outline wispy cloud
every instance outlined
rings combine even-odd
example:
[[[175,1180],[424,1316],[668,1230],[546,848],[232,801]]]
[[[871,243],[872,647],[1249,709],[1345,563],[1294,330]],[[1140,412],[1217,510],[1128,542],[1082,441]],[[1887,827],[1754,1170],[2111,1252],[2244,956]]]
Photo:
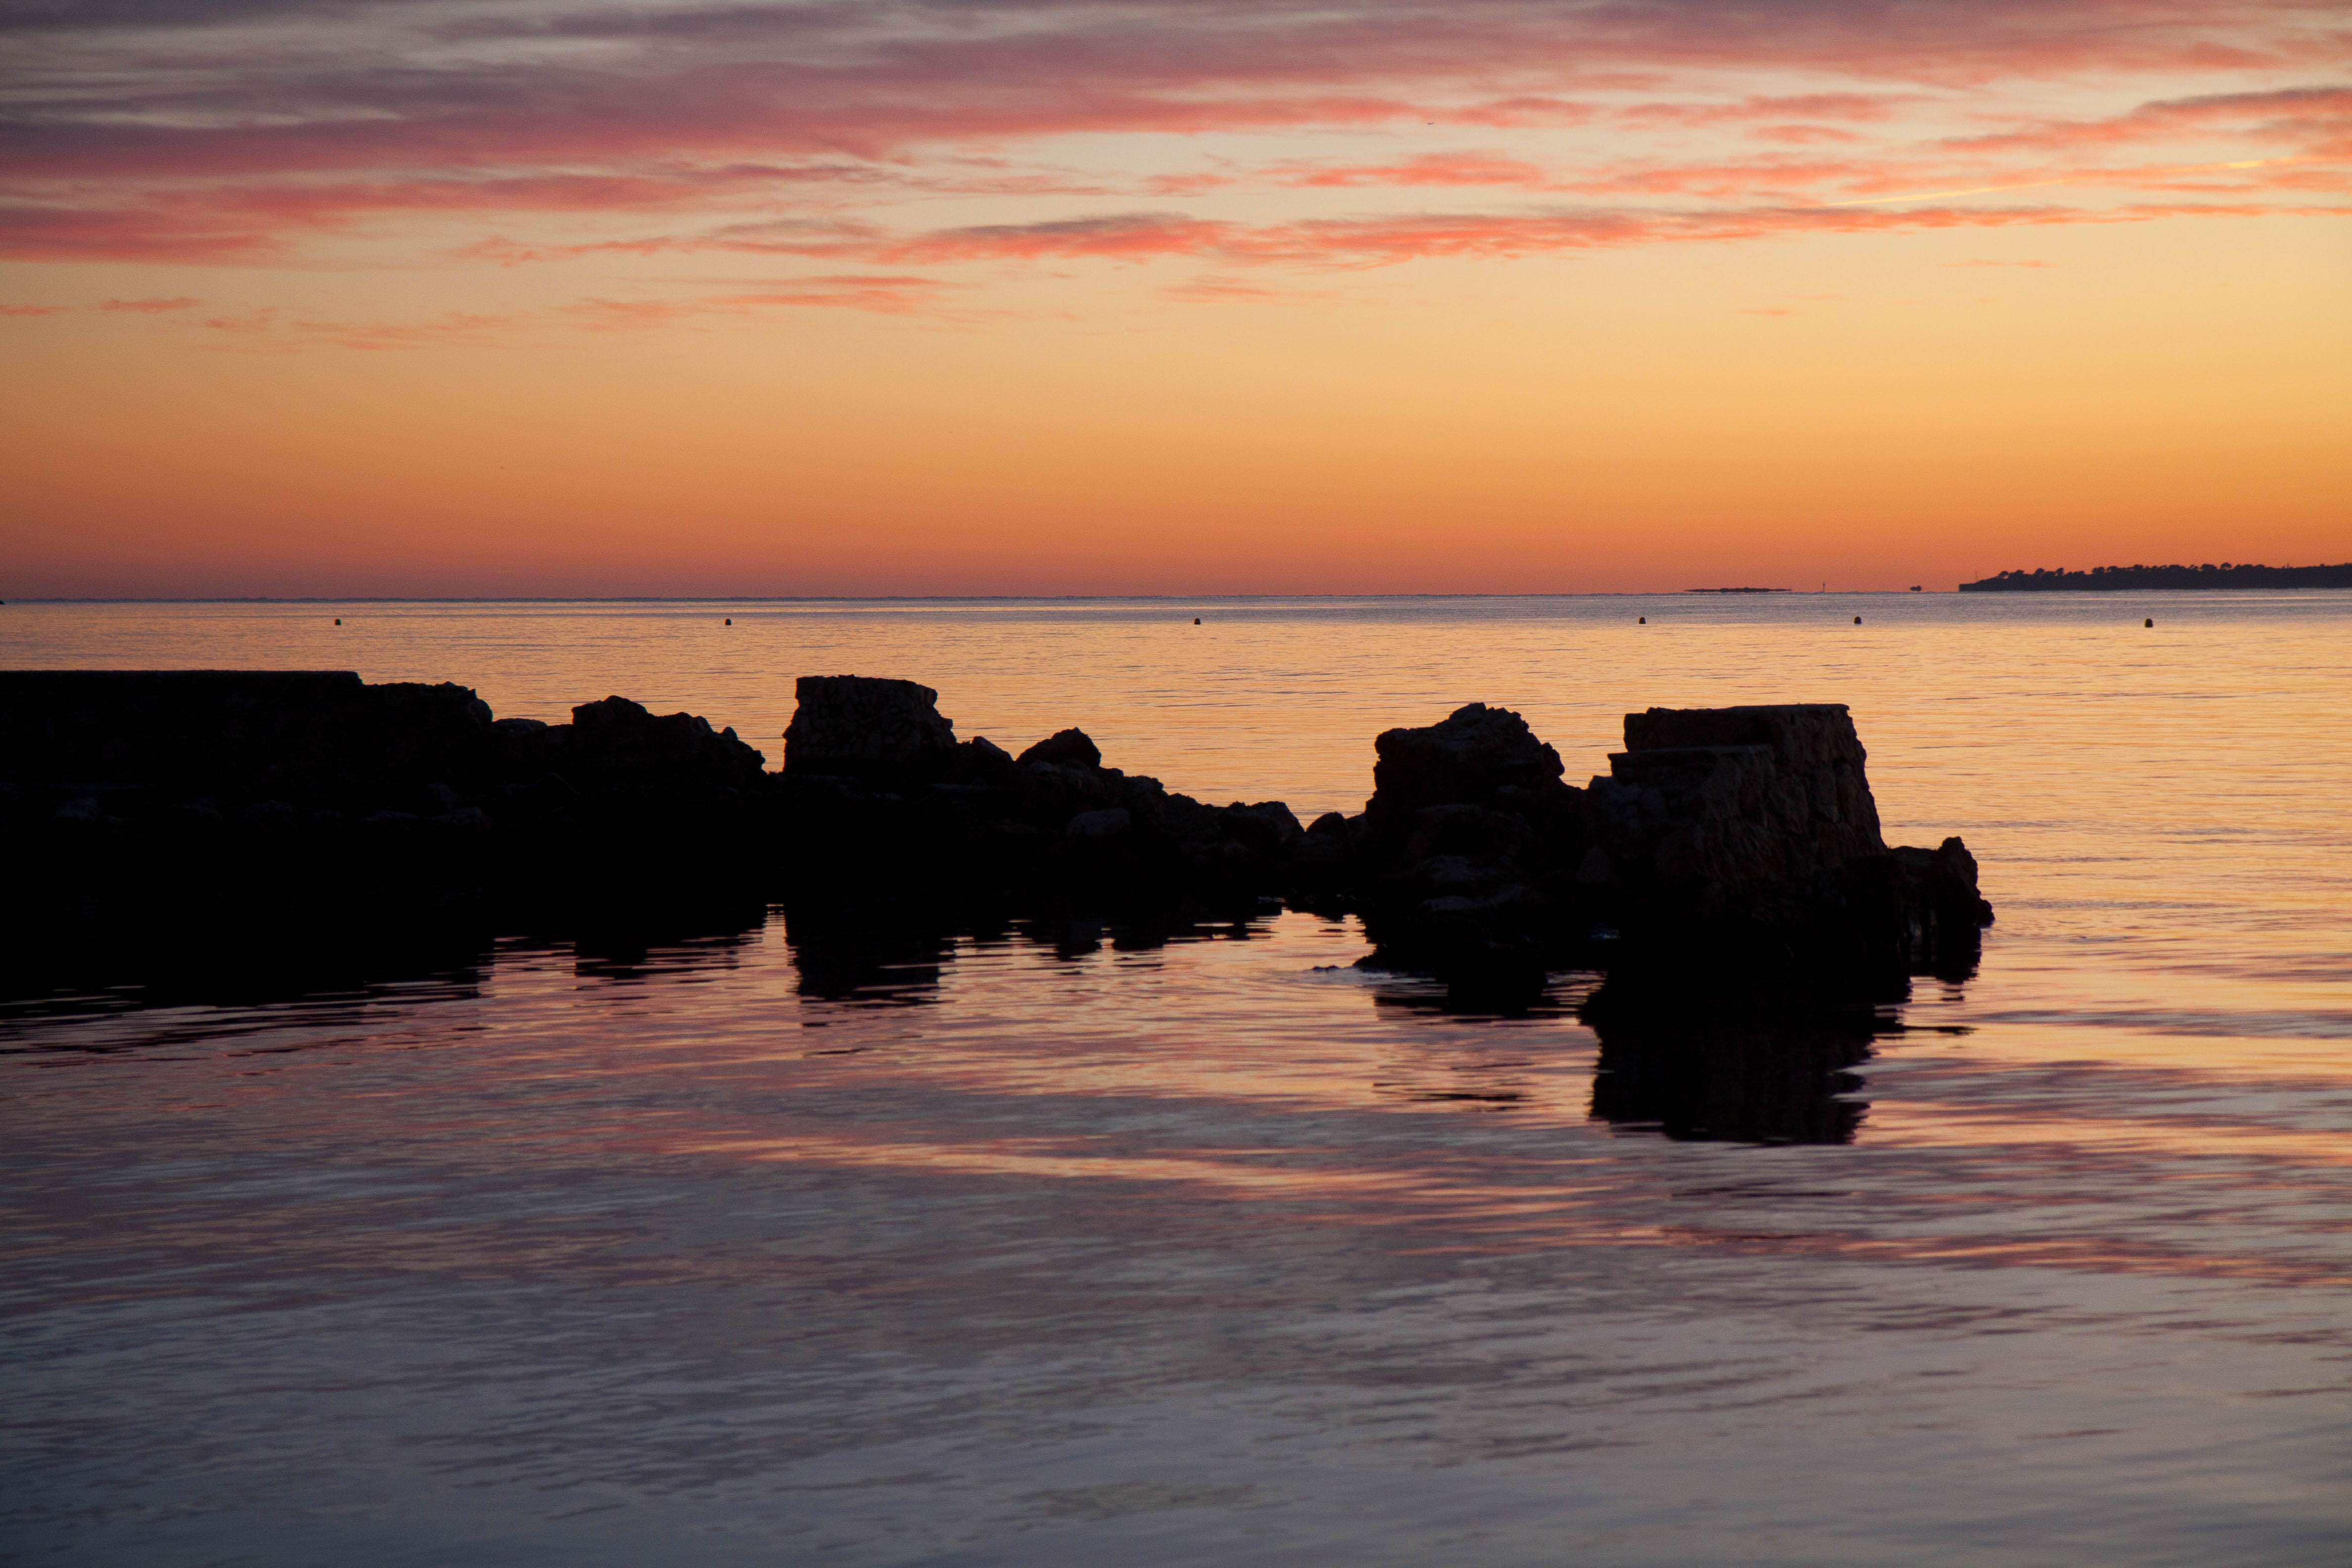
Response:
[[[1503,258],[1664,243],[1751,241],[1789,235],[2126,223],[2180,216],[2252,216],[2273,209],[2262,203],[2140,203],[2118,207],[2087,208],[2068,205],[1756,206],[1747,208],[1593,206],[1499,212],[1412,213],[1254,225],[1197,219],[1180,214],[1129,214],[1022,225],[993,225],[897,235],[847,225],[828,230],[805,224],[731,229],[701,236],[634,242],[632,248],[753,253],[823,259],[851,258],[887,264],[1033,260],[1043,258],[1107,258],[1133,262],[1170,258],[1208,258],[1227,265],[1350,268],[1437,258]]]
[[[736,249],[881,268],[781,303],[911,311],[950,296],[898,269],[1184,255],[1327,264],[1307,237],[1358,224],[1586,236],[1583,244],[1748,237],[1759,214],[1950,190],[1990,195],[2073,183],[2105,186],[2112,200],[2034,207],[2036,222],[2106,221],[2137,193],[2210,195],[2201,213],[2340,197],[2352,171],[2352,36],[2335,0],[1007,0],[983,6],[769,0],[652,0],[621,8],[572,0],[460,0],[414,7],[338,0],[24,0],[0,24],[17,90],[0,109],[0,254],[22,260],[269,266],[310,263],[325,246],[405,243],[410,265],[501,264]],[[1580,216],[1431,216],[1416,205],[1441,189],[1581,197]],[[2122,86],[2109,115],[2022,113],[2035,85],[2092,76]],[[1330,217],[1338,192],[1385,201],[1386,216]],[[913,222],[924,204],[953,203],[961,224]]]

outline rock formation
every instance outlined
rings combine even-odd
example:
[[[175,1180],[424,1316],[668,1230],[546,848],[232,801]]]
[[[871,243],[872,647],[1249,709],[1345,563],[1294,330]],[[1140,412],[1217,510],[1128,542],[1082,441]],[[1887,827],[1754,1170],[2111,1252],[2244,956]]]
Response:
[[[1746,985],[1767,969],[1809,979],[1967,970],[1991,910],[1978,895],[1975,863],[1957,838],[1937,850],[1887,849],[1864,773],[1865,753],[1843,705],[1799,705],[1636,712],[1625,720],[1626,749],[1583,791],[1560,782],[1561,763],[1515,715],[1473,703],[1435,726],[1384,733],[1360,852],[1342,882],[1355,889],[1373,938],[1401,963],[1446,971],[1579,966],[1692,973],[1727,967]]]
[[[951,723],[936,712],[936,692],[910,682],[845,676],[802,679],[778,788],[786,876],[799,886],[911,896],[1015,899],[1051,892],[1135,904],[1166,904],[1189,899],[1250,905],[1260,893],[1278,896],[1288,884],[1290,858],[1307,836],[1282,802],[1213,806],[1167,791],[1158,780],[1103,765],[1099,747],[1081,729],[1065,729],[1013,755],[982,736],[957,742]]]
[[[1510,989],[1564,967],[1608,969],[1620,993],[1641,979],[1721,975],[1876,994],[1911,973],[1966,973],[1990,911],[1978,894],[1976,863],[1956,837],[1931,850],[1885,846],[1851,716],[1836,704],[1648,711],[1626,717],[1626,747],[1583,789],[1517,713],[1472,703],[1433,725],[1382,732],[1366,810],[1301,824],[1282,801],[1210,805],[1108,765],[1085,731],[1066,728],[1013,754],[982,736],[960,741],[929,686],[853,675],[802,678],[780,773],[731,731],[614,697],[575,707],[569,725],[496,719],[470,689],[452,685],[365,685],[348,672],[66,672],[0,673],[0,805],[29,912],[100,898],[280,912],[352,907],[433,911],[481,904],[554,910],[778,896],[980,906],[1246,911],[1283,899],[1360,914],[1381,963]]]
[[[912,681],[845,676],[799,678],[795,687],[796,710],[784,734],[784,769],[807,773],[836,773],[863,776],[928,776],[946,770],[957,749],[951,723],[936,711],[937,691]]]

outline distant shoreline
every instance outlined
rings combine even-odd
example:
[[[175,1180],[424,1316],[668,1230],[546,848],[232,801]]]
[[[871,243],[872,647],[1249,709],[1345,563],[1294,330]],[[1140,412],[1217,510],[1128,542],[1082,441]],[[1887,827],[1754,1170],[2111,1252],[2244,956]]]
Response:
[[[1958,584],[1961,593],[2259,590],[2290,588],[2352,588],[2352,563],[2300,567],[2206,563],[2201,565],[2105,566],[2084,571],[2051,570],[2003,572],[1992,577]]]

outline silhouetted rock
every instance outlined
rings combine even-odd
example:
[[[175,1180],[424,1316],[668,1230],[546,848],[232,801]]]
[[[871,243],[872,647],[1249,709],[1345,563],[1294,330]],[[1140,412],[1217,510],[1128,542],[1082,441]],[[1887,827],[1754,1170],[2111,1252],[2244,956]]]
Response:
[[[1892,850],[1899,904],[1906,921],[1906,939],[1909,965],[1914,973],[1929,973],[1948,981],[1962,981],[1973,975],[1981,952],[1981,930],[1994,922],[1994,910],[1979,892],[1977,862],[1959,837],[1951,836],[1934,850],[1906,847]]]
[[[1865,754],[1843,704],[1808,704],[1699,710],[1650,710],[1625,719],[1626,752],[1611,756],[1612,777],[1594,780],[1591,792],[1606,826],[1605,842],[1620,868],[1644,862],[1662,882],[1675,886],[1703,884],[1723,890],[1806,878],[1886,850],[1864,772]]]
[[[1589,814],[1582,792],[1563,783],[1561,760],[1515,712],[1473,702],[1433,726],[1388,730],[1376,740],[1375,791],[1360,819],[1319,822],[1301,858],[1324,884],[1349,892],[1386,963],[1461,976],[1483,968],[1541,971],[1555,956],[1571,952],[1592,923],[1591,903],[1575,884],[1574,872],[1590,847]]]
[[[1114,807],[1080,813],[1070,819],[1063,830],[1071,838],[1105,839],[1124,836],[1133,829],[1133,816],[1124,808]]]
[[[1625,749],[1587,790],[1567,784],[1560,758],[1515,712],[1474,702],[1433,724],[1379,735],[1372,795],[1360,816],[1328,812],[1305,828],[1282,801],[1209,805],[1110,766],[1084,731],[1065,728],[1014,754],[982,737],[960,743],[929,686],[855,676],[803,677],[779,773],[732,731],[614,696],[576,706],[568,724],[498,718],[457,685],[364,684],[349,672],[0,673],[0,811],[36,920],[44,900],[228,897],[280,911],[357,898],[436,910],[493,897],[541,909],[653,907],[814,891],[825,897],[1121,908],[1161,925],[1285,897],[1360,914],[1381,964],[1435,973],[1481,994],[1522,995],[1559,968],[1608,968],[1618,994],[1772,984],[1877,996],[1915,973],[1965,976],[1990,917],[1972,858],[1957,838],[1933,850],[1885,847],[1851,715],[1836,704],[1650,711],[1627,716]]]
[[[1421,808],[1433,805],[1491,803],[1501,791],[1511,788],[1538,791],[1559,784],[1565,769],[1555,749],[1537,739],[1520,714],[1473,702],[1459,709],[1441,723],[1419,729],[1399,728],[1381,732],[1375,740],[1374,795],[1367,808],[1378,826],[1401,822]]]
[[[570,725],[498,720],[470,689],[450,684],[366,684],[349,672],[0,672],[0,762],[8,774],[0,816],[12,852],[16,929],[136,911],[150,921],[248,924],[283,933],[290,923],[344,929],[362,908],[372,921],[449,921],[492,897],[535,909],[655,903],[743,879],[740,866],[772,861],[772,821],[763,810],[769,782],[759,752],[689,714],[657,717],[623,698],[582,705]]]
[[[1278,801],[1217,808],[1166,790],[1158,780],[1104,766],[1098,746],[1080,729],[1064,729],[1012,756],[983,738],[958,744],[929,687],[834,678],[822,686],[804,681],[789,742],[783,801],[790,844],[783,874],[795,884],[893,889],[910,895],[1013,900],[1072,897],[1139,909],[1180,905],[1246,908],[1287,890],[1306,833]],[[839,715],[877,712],[895,731],[929,738],[912,752],[860,738]],[[835,741],[823,772],[803,771],[799,736],[809,728],[811,703],[818,705]]]
[[[1023,763],[1041,763],[1060,766],[1093,769],[1101,766],[1101,754],[1096,743],[1080,730],[1071,727],[1036,742],[1020,753],[1017,760]]]
[[[956,743],[951,724],[936,711],[937,691],[912,681],[845,675],[800,677],[795,685],[797,710],[784,734],[783,769],[786,773],[813,773],[872,772],[922,773],[944,769],[954,756]]]
[[[566,761],[601,783],[690,790],[707,788],[746,790],[757,787],[764,776],[764,754],[740,740],[731,728],[716,733],[706,719],[682,712],[656,717],[636,702],[615,696],[575,707]]]
[[[1966,973],[1990,911],[1977,894],[1973,862],[1956,840],[1939,851],[1886,849],[1864,771],[1866,757],[1845,707],[1820,704],[1651,710],[1626,717],[1626,748],[1585,791],[1560,783],[1559,758],[1514,713],[1475,704],[1426,729],[1391,731],[1380,738],[1375,793],[1362,818],[1319,826],[1322,847],[1300,858],[1360,910],[1384,963],[1459,976],[1477,969],[1593,967],[1686,979],[1703,973],[1717,989],[1823,986],[1862,996],[1899,992],[1908,973]]]
[[[1612,774],[1591,782],[1598,854],[1589,870],[1605,885],[1625,940],[1617,968],[1652,967],[1670,974],[1712,964],[1724,985],[1818,984],[1826,977],[1856,991],[1898,992],[1907,973],[1948,970],[1990,911],[1976,897],[1973,861],[1955,839],[1948,851],[1888,850],[1864,772],[1866,755],[1843,705],[1807,704],[1687,710],[1653,710],[1626,717],[1627,751],[1612,755]]]

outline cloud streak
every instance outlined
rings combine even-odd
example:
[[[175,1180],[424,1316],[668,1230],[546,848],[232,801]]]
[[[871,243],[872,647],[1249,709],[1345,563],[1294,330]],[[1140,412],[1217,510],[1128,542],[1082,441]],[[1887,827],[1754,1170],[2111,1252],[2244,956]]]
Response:
[[[2240,212],[2268,199],[2301,208],[2345,193],[2352,162],[2352,32],[2331,0],[1018,0],[971,7],[876,0],[651,0],[622,9],[573,0],[457,0],[425,8],[330,0],[224,0],[197,8],[150,0],[20,0],[0,25],[12,93],[0,101],[0,255],[22,261],[282,266],[401,245],[403,265],[482,265],[737,249],[901,268],[1190,255],[1256,265],[1336,266],[1326,237],[1360,231],[1584,235],[1613,245],[1838,228],[1823,218],[1759,218],[1924,190],[1989,193],[2103,184],[2114,199],[2036,207],[2041,221],[2103,221],[2155,190],[2213,196],[2178,212]],[[2089,72],[2114,83],[2214,84],[2217,90],[2128,93],[2104,115],[2006,110]],[[1430,216],[1432,191],[1580,197],[1580,216]],[[886,269],[831,288],[853,310],[916,310],[946,296]],[[976,209],[968,222],[919,224],[915,210],[948,202]],[[1389,207],[1383,216],[1335,216],[1328,204],[1360,196]],[[1157,210],[1171,199],[1227,205],[1191,216]]]

